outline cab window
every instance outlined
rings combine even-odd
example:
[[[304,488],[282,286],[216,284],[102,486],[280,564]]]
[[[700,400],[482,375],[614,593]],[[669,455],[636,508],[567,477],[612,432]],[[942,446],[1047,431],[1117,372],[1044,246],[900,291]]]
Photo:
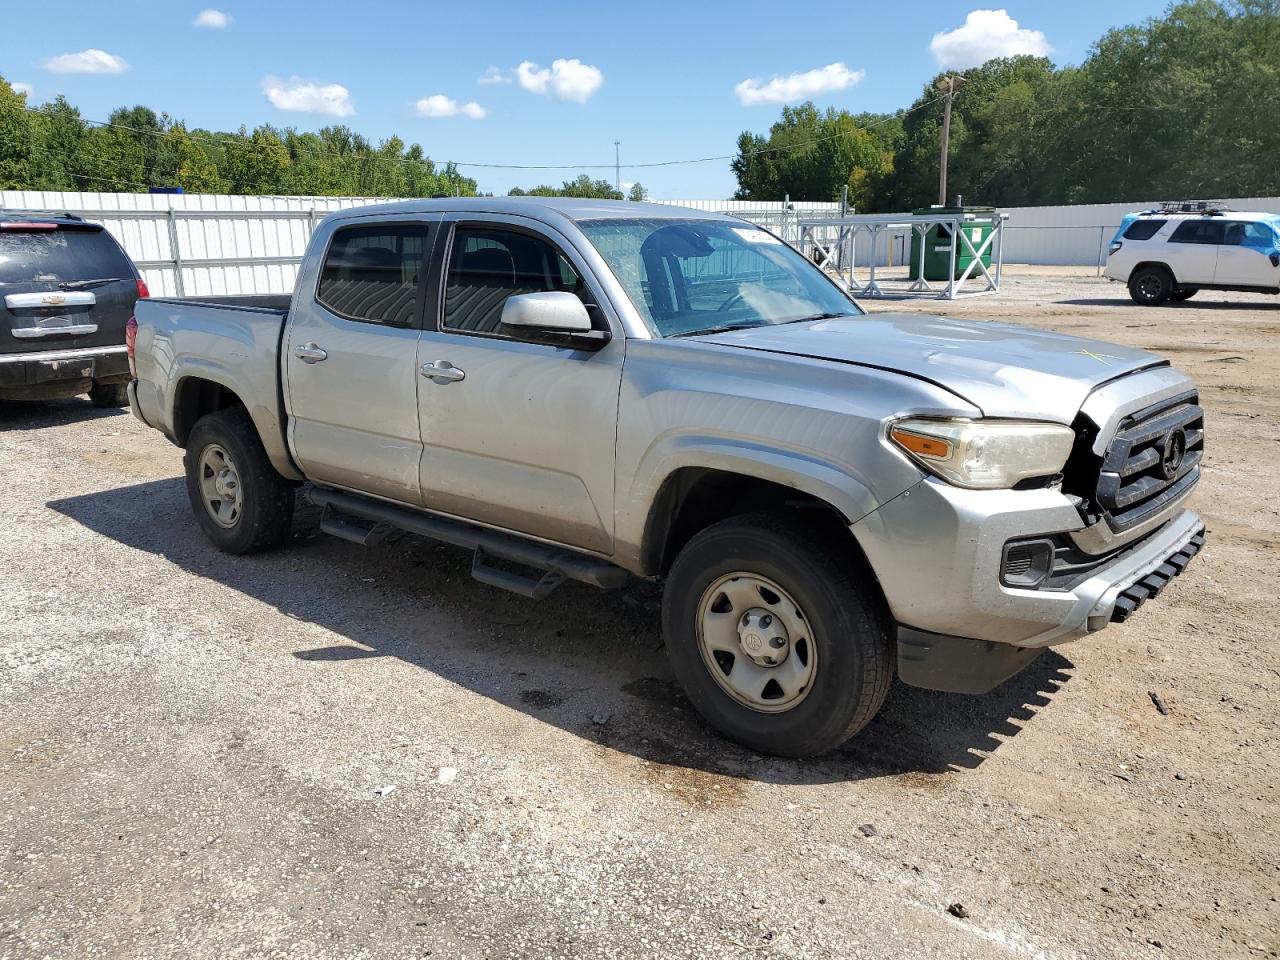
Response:
[[[583,279],[563,254],[547,241],[523,232],[487,227],[460,227],[455,232],[449,259],[442,327],[447,330],[501,337],[501,315],[507,299],[513,295],[540,292],[567,291],[579,296],[585,302],[589,299]]]
[[[316,300],[335,313],[352,320],[396,326],[412,326],[417,319],[419,278],[428,244],[430,226],[407,224],[401,225],[386,224],[344,228],[335,233],[322,267]]]

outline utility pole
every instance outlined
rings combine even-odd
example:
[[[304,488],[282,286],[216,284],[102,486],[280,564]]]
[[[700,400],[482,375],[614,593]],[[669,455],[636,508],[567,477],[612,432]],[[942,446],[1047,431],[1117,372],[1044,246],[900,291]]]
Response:
[[[943,93],[944,103],[944,113],[941,140],[941,149],[939,191],[939,206],[945,206],[947,201],[947,181],[950,126],[951,122],[952,102],[956,92],[966,81],[964,77],[951,75],[938,79],[937,88]]]
[[[620,164],[619,141],[615,141],[615,189],[621,194],[620,181]]]

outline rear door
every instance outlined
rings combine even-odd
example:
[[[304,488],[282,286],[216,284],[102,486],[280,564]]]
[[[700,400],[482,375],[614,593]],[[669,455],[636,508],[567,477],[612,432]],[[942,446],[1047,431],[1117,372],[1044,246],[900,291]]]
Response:
[[[1268,288],[1274,290],[1280,287],[1280,269],[1272,259],[1277,253],[1276,237],[1270,225],[1256,221],[1227,221],[1225,225],[1224,243],[1219,250],[1215,282],[1219,284]]]
[[[420,498],[419,476],[422,442],[418,421],[417,343],[420,335],[426,259],[434,241],[438,217],[415,216],[412,221],[367,219],[340,222],[329,239],[314,287],[300,287],[311,279],[301,277],[282,344],[291,450],[309,479],[416,505]]]
[[[612,330],[612,341],[596,352],[514,340],[499,325],[504,302],[514,294],[548,291],[571,291],[590,304],[602,304],[583,260],[563,235],[536,220],[495,216],[446,218],[432,271],[444,281],[426,320],[418,354],[420,418],[424,449],[421,468],[423,504],[430,509],[605,554],[612,547],[615,447],[619,388],[625,345],[622,331],[597,307],[591,310],[594,324]],[[454,367],[448,379],[430,374],[441,366]]]
[[[126,324],[138,295],[137,271],[129,257],[102,227],[92,224],[70,224],[63,221],[16,221],[0,221],[0,354],[117,346],[124,348]]]
[[[1214,283],[1219,249],[1223,241],[1225,223],[1217,219],[1187,219],[1178,222],[1165,245],[1164,258],[1170,267],[1178,284],[1184,286]]]

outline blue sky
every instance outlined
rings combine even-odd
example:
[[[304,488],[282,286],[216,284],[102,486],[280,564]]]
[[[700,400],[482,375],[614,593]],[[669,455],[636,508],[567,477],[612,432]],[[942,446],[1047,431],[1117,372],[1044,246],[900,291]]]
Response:
[[[981,5],[919,0],[911,4],[766,2],[530,3],[481,0],[444,4],[395,0],[285,2],[210,0],[208,4],[171,2],[49,2],[7,4],[0,44],[0,76],[32,87],[34,103],[62,93],[90,119],[103,119],[116,106],[141,103],[197,126],[224,130],[267,122],[306,130],[343,122],[375,141],[393,133],[422,144],[433,158],[501,164],[599,164],[603,169],[530,171],[463,168],[487,191],[559,181],[583,172],[613,180],[614,140],[619,140],[624,165],[733,154],[741,130],[766,131],[787,99],[810,95],[821,106],[889,112],[907,105],[943,66],[961,68],[990,54],[1045,51],[1058,64],[1079,63],[1103,31],[1163,13],[1165,0],[1026,2]],[[660,198],[725,198],[736,187],[727,160],[649,169],[622,169],[622,181],[640,180]]]

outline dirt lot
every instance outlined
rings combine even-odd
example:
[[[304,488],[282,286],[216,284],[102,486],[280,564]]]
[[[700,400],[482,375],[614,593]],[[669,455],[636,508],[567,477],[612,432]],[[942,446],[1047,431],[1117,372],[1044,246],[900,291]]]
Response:
[[[180,477],[180,452],[125,413],[100,413],[81,400],[0,408],[0,957],[523,957],[1210,958],[1280,956],[1280,767],[1277,750],[1280,698],[1280,300],[1221,294],[1155,310],[1130,307],[1120,287],[1074,271],[1012,271],[999,298],[872,307],[1003,318],[1160,350],[1199,379],[1209,417],[1208,465],[1195,504],[1207,519],[1211,544],[1186,574],[1128,624],[1050,654],[990,695],[973,699],[896,687],[881,718],[839,754],[814,762],[782,762],[747,754],[705,730],[672,687],[659,644],[655,589],[642,584],[611,596],[570,585],[540,605],[471,582],[466,556],[412,537],[369,551],[317,535],[315,510],[301,511],[290,549],[242,561],[214,553],[193,526]]]

